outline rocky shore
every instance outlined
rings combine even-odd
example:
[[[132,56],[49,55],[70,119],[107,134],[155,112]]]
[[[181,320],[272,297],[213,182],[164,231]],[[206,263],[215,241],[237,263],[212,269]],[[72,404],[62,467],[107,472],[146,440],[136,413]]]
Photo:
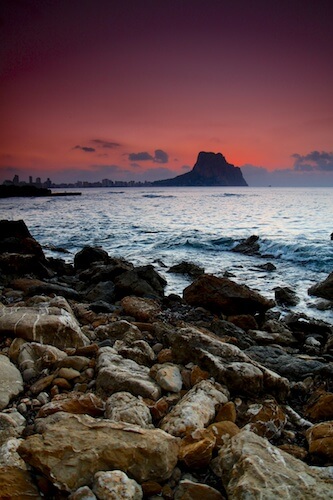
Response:
[[[138,267],[122,259],[114,258],[98,247],[85,247],[75,255],[73,264],[65,263],[62,259],[46,258],[41,246],[31,235],[23,221],[0,221],[0,498],[95,499],[159,499],[192,500],[301,498],[306,499],[333,499],[333,325],[291,312],[294,296],[291,289],[276,290],[276,300],[290,309],[282,319],[274,307],[275,302],[232,280],[209,275],[191,263],[184,263],[170,272],[187,272],[194,280],[183,292],[183,296],[165,295],[166,280],[151,265]],[[333,276],[332,272],[325,280],[308,291],[333,303]]]

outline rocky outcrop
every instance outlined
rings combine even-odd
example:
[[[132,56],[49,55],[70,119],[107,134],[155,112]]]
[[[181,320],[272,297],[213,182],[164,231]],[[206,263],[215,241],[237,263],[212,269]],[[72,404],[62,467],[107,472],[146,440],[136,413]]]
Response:
[[[309,288],[308,292],[310,295],[314,295],[328,300],[333,301],[333,272],[328,275],[328,276],[324,281],[313,286]]]
[[[228,163],[225,158],[221,153],[204,152],[200,152],[197,159],[196,163],[191,171],[187,173],[171,179],[156,181],[152,184],[159,186],[247,186],[247,184],[243,177],[240,168]]]

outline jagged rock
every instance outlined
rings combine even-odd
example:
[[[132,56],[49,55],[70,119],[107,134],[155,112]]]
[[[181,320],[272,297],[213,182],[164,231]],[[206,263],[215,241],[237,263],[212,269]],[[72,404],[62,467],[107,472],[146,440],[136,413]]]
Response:
[[[285,413],[281,407],[273,400],[266,400],[261,403],[250,404],[245,414],[246,424],[244,428],[268,439],[272,439],[280,436],[287,422],[287,418]]]
[[[259,236],[255,235],[250,236],[250,237],[236,245],[231,251],[236,252],[248,255],[254,255],[259,253],[260,246],[258,242],[259,238]]]
[[[209,464],[211,460],[216,441],[214,434],[206,429],[198,429],[186,436],[181,440],[179,452],[179,460],[184,462],[189,469],[195,469],[206,468]]]
[[[275,295],[275,300],[278,305],[295,306],[299,303],[299,299],[294,291],[288,287],[277,287],[274,289]]]
[[[205,484],[199,483],[186,479],[181,481],[175,492],[174,499],[175,500],[225,500],[222,494],[214,488]]]
[[[247,286],[238,284],[226,278],[222,278],[211,275],[202,275],[193,283],[183,290],[183,294],[185,301],[192,306],[200,306],[217,313],[229,315],[240,314],[249,314],[262,313],[274,306],[274,302],[267,299],[258,293],[249,289]]]
[[[288,354],[282,347],[276,346],[253,346],[244,351],[251,359],[256,361],[291,381],[299,381],[304,379],[308,376],[323,374],[333,376],[333,363],[326,363],[319,359],[314,359],[308,356],[300,356]]]
[[[168,271],[170,273],[186,274],[193,278],[196,278],[201,275],[204,274],[204,268],[201,267],[194,263],[190,262],[183,261],[178,264],[171,266]]]
[[[0,474],[1,496],[4,499],[16,500],[27,499],[31,500],[35,499],[42,500],[42,496],[40,495],[29,471],[13,466],[7,466],[3,467],[0,467]]]
[[[315,285],[314,285],[307,290],[310,295],[314,295],[328,300],[333,301],[333,272],[331,272],[324,281]]]
[[[119,470],[114,470],[112,471],[102,472],[97,472],[94,477],[93,490],[99,500],[142,500],[143,495],[141,486],[135,481],[131,479],[123,472]]]
[[[109,259],[108,253],[100,247],[85,246],[82,250],[76,253],[74,257],[74,266],[75,270],[84,270],[89,268],[92,263],[99,262],[108,263]]]
[[[36,295],[51,295],[55,294],[63,297],[67,299],[78,300],[80,299],[80,294],[75,290],[73,288],[56,283],[40,282],[39,284],[31,286],[27,291],[27,295],[33,296]]]
[[[17,467],[23,470],[27,470],[27,467],[25,463],[22,459],[17,452],[17,449],[21,443],[23,439],[10,438],[0,446],[0,468],[9,466],[12,467]],[[0,494],[1,496],[1,489]],[[1,482],[0,485],[1,487]]]
[[[234,402],[233,401],[229,401],[220,408],[216,416],[215,422],[219,422],[228,421],[235,423],[236,422],[237,414]]]
[[[152,428],[152,421],[151,414],[146,404],[141,400],[143,399],[133,396],[130,392],[121,392],[116,392],[107,399],[105,410],[105,417],[110,420],[117,422],[125,422],[139,426],[143,428]]]
[[[84,485],[90,486],[93,482],[94,474],[99,471],[117,469],[122,470],[140,483],[149,480],[163,481],[169,478],[177,462],[179,444],[177,439],[159,429],[145,429],[124,423],[117,423],[104,419],[95,419],[86,415],[75,415],[63,413],[59,413],[39,420],[37,427],[37,434],[30,436],[20,445],[18,452],[25,461],[45,475],[57,488],[71,492]]]
[[[240,168],[228,163],[225,158],[221,153],[205,152],[199,152],[196,163],[191,171],[171,179],[155,181],[152,185],[161,186],[248,186],[244,179]]]
[[[144,322],[149,321],[153,321],[156,317],[161,311],[161,306],[157,301],[150,299],[140,297],[126,296],[121,301],[121,305],[123,309],[125,314],[134,317],[137,321]]]
[[[152,265],[137,267],[132,270],[123,273],[114,279],[116,296],[118,300],[131,295],[142,297],[157,299],[163,298],[164,294],[164,289],[167,284],[166,280],[157,273]]]
[[[130,392],[134,395],[146,397],[157,401],[161,394],[160,386],[149,376],[149,368],[141,365],[130,359],[125,359],[116,352],[116,350],[109,347],[105,347],[100,349],[97,361],[97,367],[98,373],[96,381],[97,390],[98,389],[109,395],[119,391],[123,391]]]
[[[241,393],[257,395],[265,391],[271,394],[275,394],[278,399],[284,400],[289,392],[289,385],[288,380],[269,370],[265,366],[254,361],[237,347],[231,344],[223,342],[217,337],[207,331],[205,332],[193,327],[182,328],[175,330],[166,330],[162,326],[160,331],[157,324],[156,333],[162,337],[166,335],[171,346],[176,362],[185,364],[190,361],[194,362],[207,371],[219,382],[227,386],[228,390],[234,393]]]
[[[330,462],[332,462],[333,458],[333,421],[328,421],[326,422],[319,423],[309,428],[306,433],[306,437],[309,445],[309,454],[315,454],[321,456]]]
[[[0,410],[5,409],[11,399],[18,394],[23,390],[23,382],[22,377],[20,372],[12,362],[4,355],[0,355]]]
[[[66,347],[80,347],[88,344],[89,340],[83,334],[75,317],[65,309],[56,306],[58,300],[52,299],[47,302],[42,303],[34,307],[10,307],[0,306],[0,334],[7,334],[23,338],[29,341],[39,342],[52,345],[62,349]],[[70,308],[67,302],[69,310]]]
[[[113,282],[116,277],[124,272],[131,270],[134,268],[133,264],[124,260],[110,257],[108,263],[106,264],[102,261],[97,261],[92,263],[88,268],[78,272],[77,276],[79,277],[80,281],[90,284],[94,284],[102,282],[106,282],[110,281]]]
[[[178,393],[181,389],[183,384],[181,374],[178,366],[171,363],[166,363],[162,364],[156,364],[151,368],[150,372],[150,376],[156,380],[156,381],[164,390]]]
[[[6,220],[0,220],[0,253],[8,253],[32,255],[36,256],[40,260],[46,261],[45,256],[41,246],[32,236],[25,223],[23,220],[12,221]]]
[[[249,431],[244,430],[234,436],[227,438],[225,444],[221,447],[218,457],[212,461],[214,472],[220,477],[227,492],[228,498],[268,500],[286,498],[301,498],[305,500],[322,499],[333,499],[333,481],[325,480],[309,466],[291,455],[270,444],[267,440]]]
[[[228,390],[220,385],[209,380],[203,380],[191,389],[171,410],[162,420],[160,427],[167,432],[175,436],[184,436],[190,433],[194,430],[206,427],[215,417],[217,406],[228,401],[229,395]]]
[[[102,399],[97,396],[93,393],[89,393],[83,394],[79,392],[71,392],[54,396],[51,402],[44,404],[37,414],[37,418],[44,417],[59,412],[65,412],[79,414],[86,414],[92,416],[99,416],[103,415],[105,409],[105,405]]]

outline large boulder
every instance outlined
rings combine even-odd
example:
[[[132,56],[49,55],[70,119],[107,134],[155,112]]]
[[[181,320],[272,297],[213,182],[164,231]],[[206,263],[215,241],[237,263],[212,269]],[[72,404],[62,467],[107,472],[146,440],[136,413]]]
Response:
[[[183,291],[183,296],[186,302],[193,306],[203,307],[213,312],[228,315],[263,313],[274,306],[274,301],[267,299],[255,291],[251,290],[247,286],[238,284],[227,278],[222,278],[205,274],[200,277]]]
[[[328,300],[333,301],[333,273],[332,271],[324,281],[314,285],[308,289],[308,293],[311,295],[317,296]]]
[[[77,415],[65,413],[57,413],[39,421],[36,434],[28,437],[18,448],[18,452],[24,460],[51,480],[53,484],[61,490],[74,491],[81,486],[86,485],[91,486],[96,472],[118,469],[126,473],[140,483],[150,480],[163,481],[170,477],[177,462],[179,445],[177,439],[159,429],[146,429],[126,423],[116,423],[106,419],[95,419],[86,415]]]
[[[227,492],[229,498],[261,500],[279,500],[283,498],[300,498],[307,500],[320,499],[324,500],[333,499],[333,480],[323,479],[318,472],[300,460],[274,446],[267,439],[245,430],[235,435],[225,437],[225,443],[221,447],[218,457],[213,461],[214,472],[220,477]]]
[[[70,307],[65,299],[61,297],[56,297],[46,302],[43,302],[38,305],[30,307],[12,307],[0,306],[0,334],[5,334],[31,341],[52,345],[61,349],[68,347],[78,348],[88,344],[89,340],[81,331],[79,324],[71,311]]]

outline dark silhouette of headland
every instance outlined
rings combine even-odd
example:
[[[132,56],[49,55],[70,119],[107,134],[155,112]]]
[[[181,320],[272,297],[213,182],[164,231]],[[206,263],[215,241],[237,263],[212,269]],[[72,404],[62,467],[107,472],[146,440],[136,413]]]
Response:
[[[240,168],[228,163],[225,158],[221,153],[204,152],[200,152],[196,163],[191,171],[174,178],[153,182],[153,186],[248,186],[243,176]]]

